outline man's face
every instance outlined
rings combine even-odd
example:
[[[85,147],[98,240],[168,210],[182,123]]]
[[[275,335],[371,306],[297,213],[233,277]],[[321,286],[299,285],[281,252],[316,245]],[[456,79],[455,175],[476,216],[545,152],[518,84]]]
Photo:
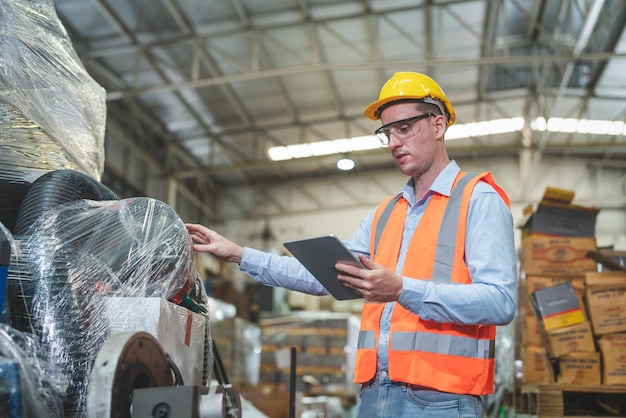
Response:
[[[430,117],[410,119],[425,113],[417,110],[415,103],[408,102],[395,104],[388,107],[381,114],[382,127],[389,126],[386,130],[388,134],[388,147],[402,173],[413,178],[419,178],[431,168],[434,162],[439,160],[443,151],[443,131],[440,125],[446,123],[443,117],[434,115]],[[389,125],[401,120],[410,120],[396,125]]]

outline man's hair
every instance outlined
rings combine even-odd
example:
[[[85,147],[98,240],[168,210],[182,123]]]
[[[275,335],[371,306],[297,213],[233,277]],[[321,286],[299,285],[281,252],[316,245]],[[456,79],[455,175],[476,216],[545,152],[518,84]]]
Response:
[[[443,115],[445,119],[447,116],[442,114],[441,108],[434,104],[420,101],[415,102],[416,106],[416,110],[423,113],[432,113],[436,115]]]

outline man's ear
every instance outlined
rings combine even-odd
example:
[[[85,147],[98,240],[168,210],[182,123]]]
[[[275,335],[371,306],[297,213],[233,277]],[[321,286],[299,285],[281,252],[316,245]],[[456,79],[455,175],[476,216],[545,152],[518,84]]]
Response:
[[[443,137],[447,129],[447,122],[445,117],[441,115],[437,115],[435,119],[435,125],[437,132],[437,137],[441,137],[443,140]]]

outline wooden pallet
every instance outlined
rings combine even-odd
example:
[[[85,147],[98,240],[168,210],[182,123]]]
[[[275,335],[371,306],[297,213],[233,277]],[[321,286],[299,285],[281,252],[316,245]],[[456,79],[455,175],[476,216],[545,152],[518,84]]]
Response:
[[[520,391],[522,403],[521,407],[526,412],[541,418],[564,417],[626,417],[626,385],[611,386],[605,385],[575,385],[553,384],[524,384]]]

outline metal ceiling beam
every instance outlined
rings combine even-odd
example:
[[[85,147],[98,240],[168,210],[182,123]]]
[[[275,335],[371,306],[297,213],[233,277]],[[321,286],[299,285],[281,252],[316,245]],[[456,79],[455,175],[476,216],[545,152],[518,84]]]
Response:
[[[186,108],[189,113],[204,130],[209,138],[216,144],[220,146],[225,157],[231,161],[235,160],[229,149],[223,141],[212,133],[211,129],[188,101],[178,91],[174,91],[174,93],[181,104]],[[139,43],[133,34],[125,26],[113,10],[102,0],[91,0],[94,1],[103,15],[112,26],[131,43],[135,44]],[[146,61],[161,80],[167,84],[169,81],[162,68],[157,65],[150,51],[145,51],[140,54],[144,56]],[[251,180],[247,175],[244,170],[239,170],[238,174],[244,183],[251,184]]]
[[[328,90],[338,111],[340,117],[345,114],[345,106],[338,92],[339,90],[333,76],[331,71],[326,70],[324,73],[326,81],[328,86]],[[353,50],[358,51],[358,47],[349,41],[340,33],[327,25],[323,24],[319,30],[325,30],[339,41]],[[319,56],[322,63],[328,63],[328,57],[324,54],[324,50],[320,47],[319,40],[316,32],[313,36],[316,48],[319,52]],[[368,58],[363,54],[362,54],[366,60]]]
[[[92,2],[96,8],[114,30],[127,41],[136,44],[134,36],[118,18],[113,10],[105,1],[101,0],[92,0]]]
[[[195,30],[178,6],[173,0],[162,0],[168,11],[181,30],[185,33],[197,35]],[[242,102],[232,88],[229,85],[219,86],[228,101],[244,123],[249,124],[252,119]],[[208,52],[204,44],[196,43],[196,50],[200,55],[203,62],[204,62],[212,76],[217,76],[222,75],[212,56]]]
[[[622,35],[622,30],[613,30],[613,27],[600,24],[599,31],[603,31],[606,32],[606,40],[603,45],[605,50],[611,51],[616,50]],[[626,7],[619,3],[614,3],[613,5],[614,9],[608,11],[610,13],[603,13],[602,18],[606,20],[613,18],[617,22],[614,27],[621,28],[626,28]],[[587,89],[590,94],[594,91],[609,61],[601,61],[596,64],[589,77],[589,81],[587,85]]]
[[[155,85],[136,89],[127,89],[108,92],[107,100],[118,100],[122,98],[160,91],[173,91],[183,89],[205,87],[237,82],[324,71],[362,70],[364,68],[409,68],[423,63],[417,60],[398,60],[396,61],[348,62],[338,63],[314,63],[305,65],[271,69],[239,74],[222,76],[191,81],[186,81]],[[533,54],[522,56],[505,56],[474,58],[461,58],[455,59],[439,58],[431,59],[430,64],[436,66],[464,66],[508,64],[551,63],[570,62],[572,58],[571,54],[549,55],[541,55]],[[578,56],[578,60],[601,61],[613,58],[626,58],[626,52],[596,52],[594,53],[584,53]]]
[[[283,104],[284,109],[293,121],[296,121],[300,120],[300,116],[297,110],[297,106],[295,106],[283,82],[277,77],[269,79],[270,80]],[[271,59],[266,47],[259,38],[258,47],[260,53],[258,59],[261,67],[266,68],[275,68],[274,62]],[[288,51],[291,49],[283,47],[286,45],[280,45],[280,47]],[[272,39],[273,42],[279,42],[276,40]]]
[[[590,37],[597,22],[605,0],[597,0],[593,2],[590,10],[584,18],[583,24],[571,53],[572,59],[568,62],[562,75],[561,80],[552,103],[547,108],[547,112],[543,115],[547,121],[561,102],[564,96],[576,63],[583,59],[582,57],[584,49],[587,45]],[[545,131],[539,137],[532,160],[532,164],[529,172],[534,173],[539,166],[549,142],[550,136],[549,132]],[[529,186],[529,182],[520,184],[523,195],[527,192]],[[573,4],[569,2],[565,2],[562,10],[565,12]],[[569,147],[567,151],[571,151]]]
[[[175,0],[160,0],[164,5],[176,24],[181,30],[185,35],[194,34],[192,26],[182,12],[179,7]]]
[[[230,0],[230,1],[234,8],[243,28],[247,28],[251,26],[252,26],[251,20],[250,19],[245,9],[240,0]]]
[[[195,41],[208,42],[210,39],[219,37],[245,34],[250,35],[255,32],[302,27],[303,21],[290,22],[255,26],[256,27],[244,26],[241,28],[221,30],[210,34],[197,36],[191,35],[176,36],[166,39],[161,39],[157,41],[138,44],[133,44],[121,46],[105,47],[83,51],[86,56],[93,57],[101,57],[132,54],[143,50],[182,43],[197,42]],[[420,4],[413,6],[401,7],[375,12],[370,9],[365,9],[361,12],[332,17],[327,17],[315,19],[309,17],[310,23],[317,24],[328,23],[370,16],[376,17],[394,13],[399,13],[422,9],[427,6]],[[437,3],[437,7],[466,3],[472,3],[476,0],[449,0]]]

